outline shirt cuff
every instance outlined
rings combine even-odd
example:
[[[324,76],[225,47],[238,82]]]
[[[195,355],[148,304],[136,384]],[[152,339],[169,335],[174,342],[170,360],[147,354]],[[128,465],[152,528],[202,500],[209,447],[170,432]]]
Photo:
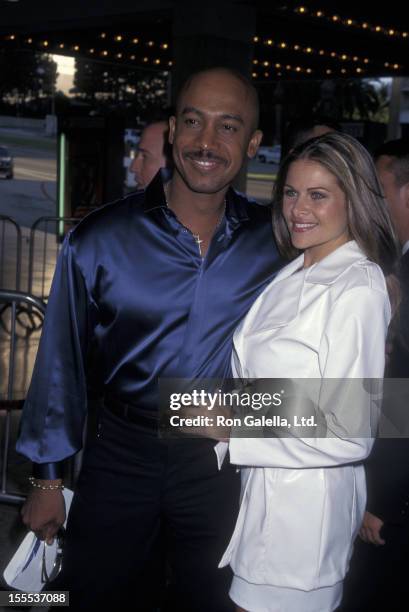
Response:
[[[227,442],[219,442],[214,446],[214,450],[215,452],[217,457],[218,469],[221,470],[229,445]]]
[[[63,462],[55,462],[53,463],[43,463],[41,464],[37,463],[33,463],[33,468],[32,473],[34,478],[38,479],[47,480],[54,480],[63,478]]]

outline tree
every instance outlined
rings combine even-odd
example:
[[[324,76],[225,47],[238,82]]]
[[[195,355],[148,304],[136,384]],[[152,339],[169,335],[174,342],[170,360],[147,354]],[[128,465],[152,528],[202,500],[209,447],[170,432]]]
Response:
[[[155,110],[164,108],[168,105],[167,94],[167,82],[168,76],[167,72],[149,72],[136,69],[131,69],[127,66],[118,65],[90,60],[79,57],[76,61],[76,69],[74,79],[74,95],[97,108],[122,108],[132,114],[142,116]]]
[[[27,51],[15,49],[2,49],[0,52],[0,99],[8,102],[17,106],[22,105],[33,99],[46,97],[52,95],[55,86],[57,75],[57,65],[47,54],[38,54]]]
[[[323,81],[321,88],[321,96],[316,107],[316,111],[333,117],[338,120],[346,119],[353,120],[368,120],[382,122],[388,122],[388,111],[389,99],[386,85],[379,81],[364,79],[340,79],[331,81]]]

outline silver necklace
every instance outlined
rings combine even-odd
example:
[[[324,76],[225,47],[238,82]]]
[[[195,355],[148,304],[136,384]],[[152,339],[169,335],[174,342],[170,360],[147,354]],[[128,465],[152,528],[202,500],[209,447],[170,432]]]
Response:
[[[199,233],[195,233],[189,228],[183,225],[184,228],[191,234],[195,241],[198,247],[200,257],[203,258],[203,255],[201,245],[205,240],[201,239]],[[224,217],[226,209],[226,198],[224,201],[224,206],[220,216],[214,228],[213,233],[214,234],[220,226]],[[168,203],[168,182],[164,186],[165,202],[167,207],[171,210]]]

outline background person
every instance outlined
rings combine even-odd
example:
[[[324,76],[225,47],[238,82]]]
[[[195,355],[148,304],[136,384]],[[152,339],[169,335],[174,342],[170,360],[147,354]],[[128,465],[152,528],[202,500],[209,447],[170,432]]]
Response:
[[[130,171],[134,173],[138,189],[145,189],[157,173],[161,168],[168,169],[168,172],[172,167],[172,159],[171,148],[168,141],[169,133],[169,122],[165,120],[151,122],[144,128],[137,146],[137,150],[130,166]]]
[[[342,132],[341,126],[338,122],[331,118],[320,115],[310,115],[297,118],[287,124],[284,134],[281,157],[282,159],[293,149],[300,144],[310,139],[332,132]]]
[[[345,594],[341,608],[343,612],[381,611],[401,612],[409,598],[408,572],[409,568],[409,439],[396,437],[376,439],[373,449],[366,463],[368,490],[367,510],[360,531],[361,540],[357,540],[345,588]],[[392,339],[392,348],[386,372],[388,377],[409,379],[409,143],[405,138],[384,143],[375,154],[376,166],[390,212],[402,249],[400,264],[400,276],[401,302]],[[407,393],[407,381],[395,385],[401,385],[401,392]]]

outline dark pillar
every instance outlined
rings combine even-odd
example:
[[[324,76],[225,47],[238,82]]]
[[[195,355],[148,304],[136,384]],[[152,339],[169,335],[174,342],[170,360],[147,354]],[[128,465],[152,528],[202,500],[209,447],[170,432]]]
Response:
[[[209,2],[199,3],[184,0],[175,3],[173,25],[174,69],[172,74],[174,91],[177,91],[181,84],[192,72],[205,68],[221,65],[237,69],[250,76],[251,70],[253,47],[253,39],[256,29],[256,9],[241,2]]]

